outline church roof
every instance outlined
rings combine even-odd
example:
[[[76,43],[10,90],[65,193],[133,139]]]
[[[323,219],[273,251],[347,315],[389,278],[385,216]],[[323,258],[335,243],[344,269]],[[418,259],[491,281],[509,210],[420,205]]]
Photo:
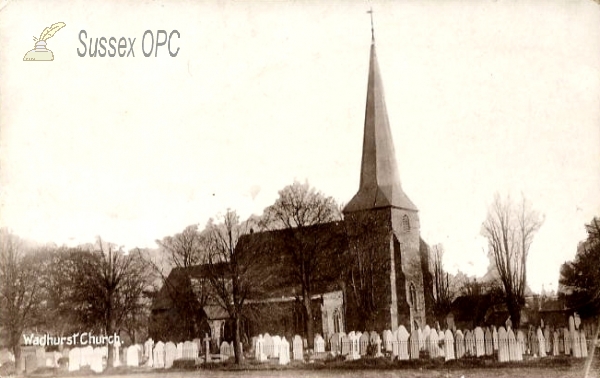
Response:
[[[404,192],[401,187],[393,142],[385,102],[383,86],[378,65],[374,39],[371,45],[366,107],[365,114],[363,147],[359,190],[345,208],[343,212],[352,212],[369,209],[387,207],[394,207],[417,211],[416,207]]]

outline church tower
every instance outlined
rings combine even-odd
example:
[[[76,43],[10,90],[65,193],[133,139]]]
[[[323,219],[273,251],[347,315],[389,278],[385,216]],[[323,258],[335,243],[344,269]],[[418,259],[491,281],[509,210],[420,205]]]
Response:
[[[349,234],[349,252],[353,260],[352,272],[346,281],[347,329],[366,330],[375,329],[379,331],[386,329],[396,330],[399,325],[404,325],[408,330],[425,324],[425,300],[420,249],[420,231],[418,209],[402,189],[386,107],[383,86],[377,59],[374,35],[372,35],[368,78],[360,182],[358,191],[343,210]]]

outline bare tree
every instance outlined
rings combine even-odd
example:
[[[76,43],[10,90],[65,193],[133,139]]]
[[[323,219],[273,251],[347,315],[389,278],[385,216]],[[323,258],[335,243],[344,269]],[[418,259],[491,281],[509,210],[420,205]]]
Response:
[[[301,293],[301,299],[305,315],[305,325],[309,348],[313,347],[314,331],[314,325],[312,305],[312,297],[314,284],[323,279],[322,275],[326,273],[333,262],[332,258],[336,252],[332,247],[336,242],[330,233],[321,231],[317,226],[342,219],[339,208],[332,197],[328,197],[310,186],[306,181],[303,185],[297,181],[279,191],[279,197],[274,204],[267,208],[264,213],[264,223],[268,229],[282,229],[285,241],[282,246],[282,251],[286,260],[285,266],[290,268],[290,276],[292,283],[299,286]]]
[[[252,222],[246,222],[240,223],[238,215],[234,211],[228,210],[217,225],[211,220],[207,226],[205,244],[208,252],[207,265],[207,272],[213,297],[226,312],[233,321],[235,363],[239,365],[242,361],[241,338],[241,320],[245,313],[245,305],[247,300],[252,297],[259,297],[262,293],[262,289],[265,283],[264,261],[269,252],[264,248],[260,248],[258,244],[263,238],[257,237],[250,237]]]
[[[8,344],[12,349],[15,357],[17,373],[22,371],[21,360],[21,336],[25,330],[35,325],[38,319],[43,290],[39,280],[38,263],[38,255],[26,253],[23,241],[5,229],[0,229],[0,325],[8,340]]]
[[[515,204],[509,197],[502,199],[497,193],[493,203],[489,208],[487,217],[482,226],[482,235],[488,239],[489,251],[492,257],[500,279],[504,288],[505,302],[513,324],[518,327],[520,323],[520,311],[524,303],[524,293],[526,285],[526,263],[529,250],[535,234],[543,223],[542,217],[532,209],[530,204],[522,195],[521,203]]]
[[[433,309],[435,317],[439,320],[446,316],[450,310],[455,294],[450,282],[450,275],[444,270],[443,261],[444,250],[442,244],[436,244],[431,249],[431,269],[433,273],[433,287],[434,307]]]
[[[189,225],[182,232],[172,236],[167,236],[160,240],[155,241],[167,255],[172,266],[186,268],[200,264],[204,261],[204,254],[202,249],[200,233],[198,231],[198,225]]]

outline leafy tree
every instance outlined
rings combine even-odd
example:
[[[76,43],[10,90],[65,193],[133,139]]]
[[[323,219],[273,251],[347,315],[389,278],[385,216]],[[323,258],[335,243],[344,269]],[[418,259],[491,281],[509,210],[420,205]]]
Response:
[[[41,305],[43,298],[43,289],[39,277],[39,270],[40,255],[33,252],[29,254],[23,241],[17,236],[4,229],[0,229],[0,326],[8,341],[8,345],[13,351],[15,357],[17,373],[22,371],[21,360],[21,338],[24,331],[36,325],[39,320]]]
[[[335,256],[338,252],[335,247],[337,241],[327,232],[319,232],[319,226],[329,222],[341,220],[339,208],[333,198],[326,196],[312,187],[306,182],[303,184],[296,181],[292,184],[279,191],[279,197],[274,204],[265,209],[263,217],[263,225],[270,230],[278,229],[283,231],[283,242],[281,247],[285,260],[284,266],[290,269],[286,274],[290,279],[292,284],[298,286],[301,292],[300,296],[304,312],[305,327],[309,348],[313,347],[314,333],[314,324],[312,302],[313,289],[316,283],[322,281],[331,269],[326,269],[335,263]]]
[[[520,203],[516,204],[509,197],[502,199],[497,193],[494,200],[488,211],[487,217],[482,226],[482,235],[488,239],[489,250],[492,257],[504,290],[505,302],[512,321],[517,327],[520,323],[520,311],[525,302],[524,293],[526,285],[526,263],[529,250],[535,234],[544,222],[539,214],[532,209],[530,204],[523,196]]]
[[[586,240],[579,244],[574,260],[566,262],[561,266],[560,279],[561,290],[566,294],[567,303],[569,307],[574,308],[583,317],[596,316],[600,311],[600,270],[597,268],[600,261],[600,218],[596,217],[585,227],[588,235]]]

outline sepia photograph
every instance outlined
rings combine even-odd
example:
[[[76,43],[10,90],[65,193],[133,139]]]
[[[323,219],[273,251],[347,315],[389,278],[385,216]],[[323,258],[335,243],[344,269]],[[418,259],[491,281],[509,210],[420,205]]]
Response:
[[[0,376],[57,377],[356,377],[599,377],[600,372],[600,0],[393,0],[223,0],[0,0]]]

